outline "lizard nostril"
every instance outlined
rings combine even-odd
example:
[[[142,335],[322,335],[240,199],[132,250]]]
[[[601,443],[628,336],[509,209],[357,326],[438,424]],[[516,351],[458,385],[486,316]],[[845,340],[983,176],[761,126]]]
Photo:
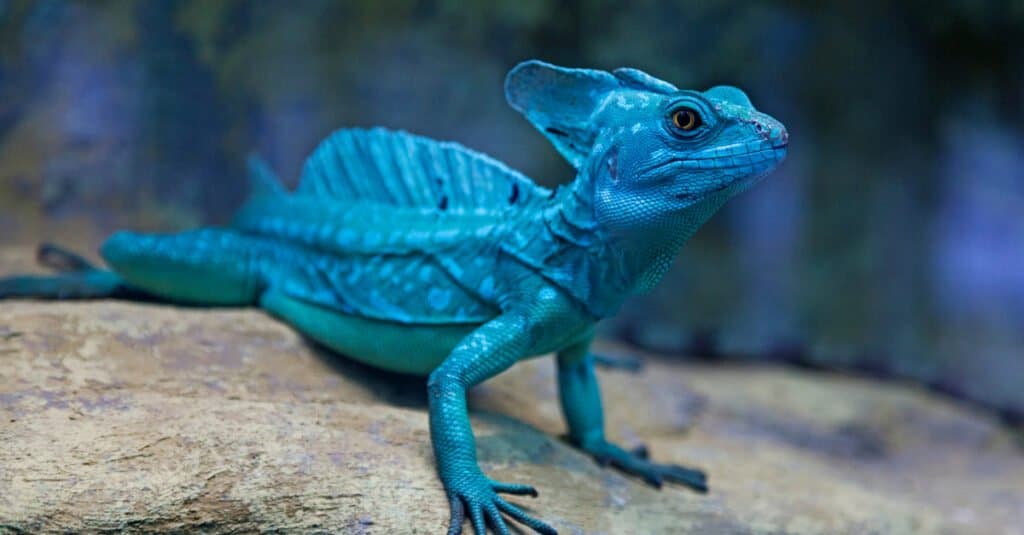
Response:
[[[787,130],[782,127],[772,141],[773,146],[777,148],[784,147],[788,145],[789,138]]]

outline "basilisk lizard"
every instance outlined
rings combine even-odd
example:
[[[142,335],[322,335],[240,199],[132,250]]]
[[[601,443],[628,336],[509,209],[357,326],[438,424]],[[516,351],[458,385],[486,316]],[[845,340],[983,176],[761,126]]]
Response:
[[[508,516],[542,534],[556,531],[499,495],[537,495],[530,485],[493,481],[478,468],[465,391],[528,357],[556,352],[560,398],[572,443],[594,457],[659,487],[664,480],[706,491],[706,476],[698,470],[651,462],[643,450],[626,450],[605,439],[601,401],[589,348],[597,321],[615,314],[628,296],[651,289],[661,278],[685,241],[729,198],[752,186],[776,167],[785,157],[789,135],[778,121],[756,110],[741,89],[721,85],[702,92],[681,89],[636,69],[608,71],[564,68],[531,60],[515,67],[506,78],[505,95],[577,170],[574,181],[551,191],[487,156],[455,144],[382,129],[336,131],[307,160],[296,192],[286,191],[264,164],[253,163],[253,192],[229,226],[164,235],[117,232],[100,249],[110,269],[99,269],[63,249],[46,248],[42,256],[64,272],[53,276],[17,276],[0,280],[0,297],[68,298],[139,298],[209,306],[258,306],[336,352],[379,368],[428,376],[429,425],[438,471],[450,502],[450,533],[460,533],[467,516],[477,532],[508,533]]]

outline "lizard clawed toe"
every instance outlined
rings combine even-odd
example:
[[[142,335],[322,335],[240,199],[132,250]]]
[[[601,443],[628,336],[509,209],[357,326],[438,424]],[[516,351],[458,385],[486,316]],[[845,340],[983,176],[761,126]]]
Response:
[[[495,492],[516,495],[523,495],[530,496],[535,498],[539,496],[538,491],[533,487],[529,485],[499,482],[491,480],[491,485]]]
[[[467,516],[477,534],[485,534],[488,527],[495,533],[502,535],[510,534],[509,525],[503,514],[508,516],[525,526],[542,535],[557,535],[557,531],[546,523],[529,515],[522,509],[498,496],[499,492],[507,494],[537,496],[537,490],[528,485],[498,482],[484,478],[472,478],[457,481],[449,491],[451,512],[448,535],[459,535],[463,533],[463,525]]]

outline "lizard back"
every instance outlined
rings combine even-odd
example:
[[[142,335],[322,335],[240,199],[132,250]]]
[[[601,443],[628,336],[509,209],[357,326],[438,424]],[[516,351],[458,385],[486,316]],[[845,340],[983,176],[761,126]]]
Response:
[[[494,159],[453,142],[439,141],[398,131],[375,128],[370,130],[354,129],[338,130],[324,140],[305,163],[297,194],[338,200],[371,202],[388,205],[426,208],[441,211],[479,211],[488,212],[512,209],[546,197],[551,192],[536,185],[525,176]]]
[[[295,266],[276,283],[290,296],[346,314],[410,324],[482,323],[496,315],[504,281],[499,275],[500,248],[514,222],[537,218],[550,192],[496,160],[453,143],[378,128],[339,130],[326,139],[307,160],[297,191],[287,194],[262,167],[254,170],[254,194],[237,213],[232,225],[237,230],[303,246],[317,253],[314,261]]]

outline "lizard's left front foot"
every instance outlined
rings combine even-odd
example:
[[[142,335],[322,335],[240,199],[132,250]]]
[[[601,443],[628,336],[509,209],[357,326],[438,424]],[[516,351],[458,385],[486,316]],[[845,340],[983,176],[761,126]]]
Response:
[[[451,513],[448,535],[460,535],[467,512],[477,535],[484,535],[488,525],[499,535],[509,535],[510,531],[502,513],[508,515],[542,535],[557,535],[556,530],[547,524],[526,514],[523,510],[500,497],[497,493],[537,496],[537,491],[529,485],[503,483],[491,480],[479,473],[455,479],[448,484],[446,489],[450,500]]]
[[[708,492],[707,477],[703,471],[667,464],[660,464],[649,461],[646,448],[642,447],[629,451],[608,442],[604,441],[591,445],[583,445],[582,449],[592,455],[599,464],[613,466],[627,473],[642,477],[645,481],[655,487],[660,488],[665,481],[682,484],[701,493]]]

